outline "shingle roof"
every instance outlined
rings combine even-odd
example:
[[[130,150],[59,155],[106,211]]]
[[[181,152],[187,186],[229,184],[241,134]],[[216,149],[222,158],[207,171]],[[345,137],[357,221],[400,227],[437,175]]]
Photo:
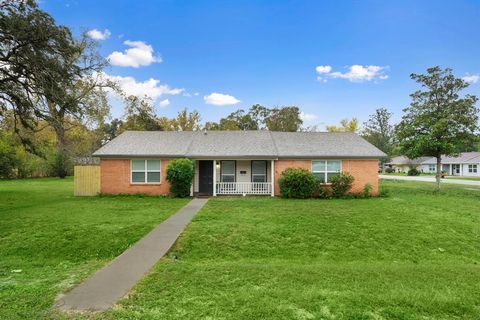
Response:
[[[93,156],[104,157],[110,157],[127,156],[136,157],[149,156],[205,158],[213,158],[217,157],[228,158],[323,158],[327,157],[376,158],[385,157],[384,153],[354,133],[297,132],[245,131],[205,131],[183,132],[153,131],[126,131],[95,152]]]
[[[386,164],[397,165],[417,165],[421,164],[425,161],[431,158],[429,157],[421,157],[413,159],[410,159],[404,156],[396,156],[398,157],[393,157],[389,163]]]
[[[457,157],[443,156],[442,157],[442,161],[441,159],[442,164],[453,164],[480,163],[480,152],[463,152],[465,153],[460,153]],[[436,158],[432,157],[431,157],[422,162],[425,164],[435,164],[436,162]]]

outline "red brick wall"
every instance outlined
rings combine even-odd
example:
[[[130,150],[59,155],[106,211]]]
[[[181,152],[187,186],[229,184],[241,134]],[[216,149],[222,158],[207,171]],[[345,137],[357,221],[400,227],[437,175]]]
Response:
[[[101,186],[100,188],[102,193],[117,194],[135,194],[139,193],[153,195],[168,195],[170,186],[169,183],[165,180],[166,176],[166,168],[168,164],[168,159],[162,159],[161,164],[161,183],[157,184],[130,184],[130,159],[101,159],[100,163],[101,171]]]
[[[350,173],[355,179],[351,192],[362,192],[365,184],[369,182],[372,186],[372,194],[378,194],[378,160],[342,160],[342,171]],[[280,195],[279,179],[282,172],[289,167],[299,167],[311,170],[311,160],[275,160],[275,195]]]
[[[379,181],[378,174],[378,160],[342,160],[342,171],[350,173],[355,179],[352,188],[351,192],[362,192],[364,187],[367,183],[371,184],[372,188],[372,194],[378,194]]]

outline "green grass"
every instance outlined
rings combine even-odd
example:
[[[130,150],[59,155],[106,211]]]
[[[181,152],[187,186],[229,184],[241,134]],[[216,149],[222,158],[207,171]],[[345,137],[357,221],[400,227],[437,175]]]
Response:
[[[183,206],[187,200],[147,197],[73,197],[73,180],[69,178],[64,180],[54,179],[37,179],[18,181],[0,181],[0,319],[44,319],[52,316],[51,306],[57,294],[69,289],[129,247],[154,227]]]
[[[480,319],[480,206],[480,192],[456,186],[444,185],[441,194],[432,194],[432,185],[427,183],[396,181],[383,181],[382,185],[390,189],[391,196],[387,198],[344,200],[288,200],[264,198],[212,198],[188,227],[172,250],[136,288],[132,294],[114,309],[101,315],[105,319]]]
[[[446,176],[447,179],[452,179],[463,180],[467,180],[480,181],[480,177],[474,177],[458,176]]]

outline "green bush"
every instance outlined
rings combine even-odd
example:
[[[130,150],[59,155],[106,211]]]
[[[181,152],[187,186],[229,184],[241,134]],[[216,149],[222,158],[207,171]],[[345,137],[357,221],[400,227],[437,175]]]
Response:
[[[395,171],[393,168],[389,167],[388,166],[385,170],[386,173],[394,173]]]
[[[318,183],[317,181],[317,186],[315,192],[314,191],[314,196],[315,198],[326,199],[330,199],[332,196],[331,192],[331,188],[329,186],[325,186],[323,183]]]
[[[281,175],[279,180],[280,190],[280,194],[282,198],[296,198],[303,199],[312,197],[317,187],[317,182],[315,177],[312,172],[306,169],[300,168],[287,168]]]
[[[371,197],[371,195],[372,185],[370,183],[366,183],[363,188],[363,192],[362,193],[363,197],[367,198]]]
[[[190,194],[190,190],[191,188],[195,170],[193,161],[189,159],[184,158],[182,159],[177,159],[170,161],[167,167],[167,173],[166,180],[170,182],[170,193],[176,197],[188,197]]]
[[[407,175],[410,176],[419,176],[420,174],[420,170],[419,172],[416,168],[412,168],[408,170]]]
[[[347,172],[342,172],[339,176],[335,176],[330,179],[332,191],[332,196],[338,198],[346,196],[350,189],[351,189],[354,179],[354,177]]]

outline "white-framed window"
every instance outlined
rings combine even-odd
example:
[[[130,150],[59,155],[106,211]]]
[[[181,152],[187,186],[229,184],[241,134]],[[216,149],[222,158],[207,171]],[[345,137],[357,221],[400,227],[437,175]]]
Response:
[[[235,182],[236,175],[235,172],[236,168],[236,164],[234,160],[225,160],[221,161],[221,168],[220,166],[221,174],[221,182]]]
[[[161,182],[161,160],[147,159],[131,159],[131,183],[136,184],[146,184],[150,183],[157,184]]]
[[[331,178],[335,176],[339,176],[341,172],[341,160],[312,160],[312,171],[315,176],[317,180],[323,183],[329,183]]]
[[[431,172],[435,172],[436,170],[436,165],[434,164],[429,164],[428,167],[428,171]]]
[[[469,164],[468,167],[468,172],[471,173],[477,173],[477,164]]]
[[[267,182],[267,162],[263,160],[252,160],[251,164],[251,168],[252,172],[251,173],[251,181],[254,182]]]

